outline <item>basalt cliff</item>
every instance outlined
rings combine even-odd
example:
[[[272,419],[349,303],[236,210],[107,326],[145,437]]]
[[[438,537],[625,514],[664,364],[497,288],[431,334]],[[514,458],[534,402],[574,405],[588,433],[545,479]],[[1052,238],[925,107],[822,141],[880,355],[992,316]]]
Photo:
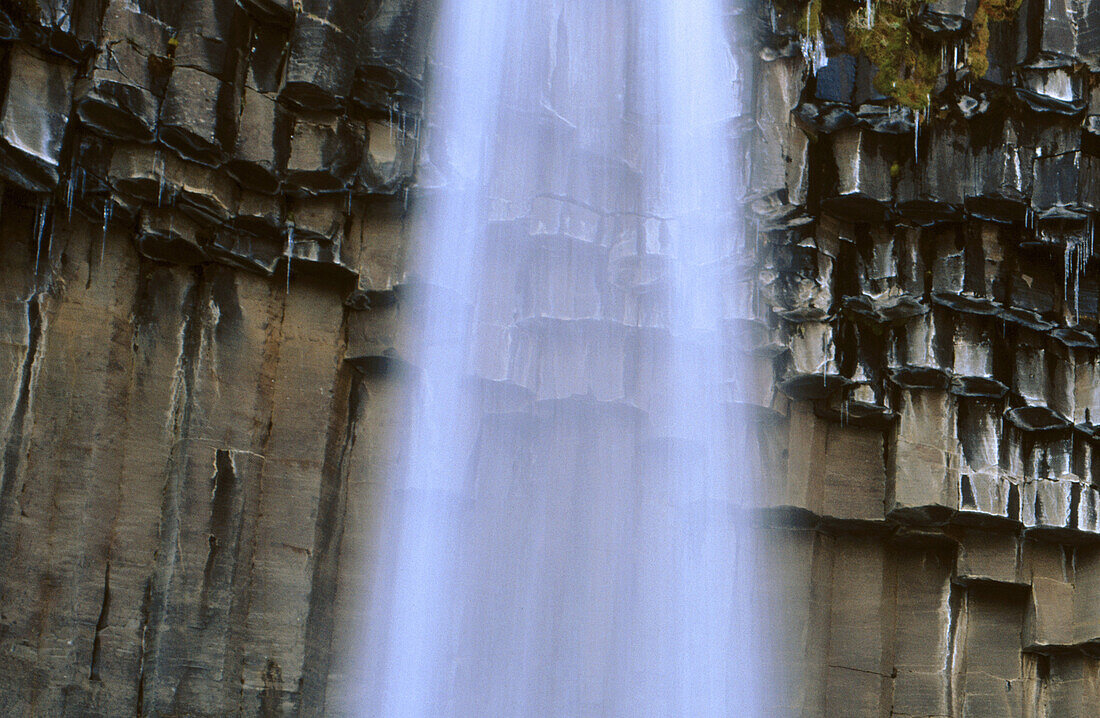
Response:
[[[424,104],[436,3],[424,0],[4,0],[0,14],[0,714],[15,716],[337,716],[373,556],[378,492],[400,458],[390,449],[405,423],[398,395],[416,373],[401,329],[418,318],[406,259],[417,201],[443,181]],[[1100,455],[1100,288],[1093,220],[1100,208],[1100,5],[1088,0],[790,1],[729,3],[730,45],[749,59],[744,115],[728,127],[751,190],[745,200],[746,257],[728,276],[749,300],[727,310],[747,339],[730,400],[751,419],[742,454],[760,485],[766,596],[775,604],[774,716],[1027,717],[1100,716]],[[526,276],[534,319],[580,286],[609,287],[624,264],[606,238],[623,230],[613,193],[642,169],[596,158],[568,132],[547,132],[544,150],[592,188],[584,197],[546,193],[507,219],[508,231],[548,253],[541,276]],[[525,353],[522,370],[497,377],[524,402],[540,402],[540,386],[583,395],[638,382],[638,377],[583,377],[583,358],[549,350]],[[554,115],[554,82],[583,75],[583,57],[571,57],[569,0],[530,51],[547,78],[547,114]],[[660,267],[660,239],[635,246],[639,267]],[[551,324],[583,345],[608,347],[567,321]],[[656,269],[623,293],[637,300],[663,280]]]

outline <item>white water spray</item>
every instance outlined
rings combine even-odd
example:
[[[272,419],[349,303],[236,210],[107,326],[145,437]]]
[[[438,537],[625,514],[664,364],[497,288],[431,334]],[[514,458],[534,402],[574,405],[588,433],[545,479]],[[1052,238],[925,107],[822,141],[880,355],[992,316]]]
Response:
[[[757,652],[753,536],[742,517],[755,485],[737,451],[745,428],[727,394],[739,366],[733,309],[745,303],[729,295],[744,245],[731,131],[743,80],[718,1],[595,3],[584,0],[456,0],[444,7],[424,146],[447,183],[414,203],[420,247],[409,297],[416,381],[399,472],[388,478],[363,636],[346,711],[362,716],[762,716]]]

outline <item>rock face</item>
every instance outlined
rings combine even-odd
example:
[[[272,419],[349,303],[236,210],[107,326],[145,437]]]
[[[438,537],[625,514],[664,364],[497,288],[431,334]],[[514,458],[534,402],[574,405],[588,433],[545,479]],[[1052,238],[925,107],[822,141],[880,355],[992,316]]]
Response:
[[[403,424],[397,396],[407,376],[398,327],[410,318],[405,265],[407,206],[436,181],[419,137],[432,3],[409,0],[58,0],[1,4],[0,216],[0,714],[55,716],[329,716],[342,685],[342,639],[366,599],[361,584],[372,550],[376,484],[393,458],[386,448]],[[787,687],[776,716],[1087,716],[1100,714],[1100,477],[1092,461],[1100,440],[1100,358],[1093,233],[1100,194],[1099,8],[1085,1],[820,3],[757,3],[737,15],[755,17],[754,115],[736,126],[751,177],[751,226],[757,238],[752,305],[736,308],[752,344],[735,398],[754,419],[744,450],[765,487],[771,592],[780,606],[774,674]],[[567,238],[606,220],[599,210],[548,200],[529,212]]]
[[[753,210],[759,235],[758,301],[750,318],[758,333],[757,361],[773,392],[750,398],[765,418],[753,447],[769,491],[777,589],[787,602],[779,669],[794,675],[787,708],[792,715],[1012,716],[1094,715],[1100,713],[1093,646],[1097,643],[1098,481],[1093,456],[1098,444],[1097,316],[1093,217],[1098,203],[1094,133],[1097,8],[1087,3],[881,2],[869,4],[774,4],[762,19],[752,156]]]
[[[358,607],[362,555],[343,547],[368,545],[369,479],[377,475],[389,425],[398,421],[386,398],[399,383],[387,364],[388,333],[368,334],[358,327],[391,317],[403,272],[405,208],[417,141],[421,87],[432,13],[427,3],[351,0],[286,2],[77,0],[2,4],[4,94],[0,95],[1,226],[0,349],[0,714],[14,716],[125,716],[327,715],[335,669],[333,640]]]

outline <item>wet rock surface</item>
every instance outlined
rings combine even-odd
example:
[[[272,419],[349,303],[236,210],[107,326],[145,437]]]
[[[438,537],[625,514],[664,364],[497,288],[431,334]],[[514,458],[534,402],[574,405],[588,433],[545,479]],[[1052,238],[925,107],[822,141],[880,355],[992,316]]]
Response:
[[[381,475],[398,374],[348,354],[351,316],[392,317],[396,294],[405,282],[405,223],[417,158],[420,100],[431,14],[405,2],[90,1],[3,3],[0,18],[0,227],[0,442],[0,714],[16,716],[318,716],[335,714],[336,639],[353,622],[363,563],[357,552],[370,533],[370,476]],[[372,78],[369,104],[352,94],[365,77]]]
[[[410,205],[445,179],[446,148],[435,147],[421,113],[434,3],[400,0],[85,1],[0,5],[4,91],[0,99],[0,274],[0,462],[0,713],[7,715],[330,715],[340,684],[341,629],[361,607],[362,554],[371,539],[373,483],[387,471],[386,439],[402,425],[393,397],[415,371],[404,334],[422,301],[447,301],[409,280]],[[1100,14],[1090,3],[948,1],[923,3],[753,3],[735,9],[754,54],[752,116],[731,123],[731,141],[747,159],[746,248],[723,281],[753,285],[750,305],[728,307],[728,323],[750,338],[727,387],[731,406],[754,419],[743,453],[766,485],[771,588],[785,611],[775,673],[794,686],[775,715],[1084,716],[1100,714],[1095,647],[1100,644],[1100,306],[1094,236],[1100,193]],[[486,258],[499,286],[531,289],[522,325],[484,365],[506,403],[591,394],[597,402],[646,407],[631,357],[663,323],[659,292],[662,225],[633,216],[628,189],[637,178],[627,150],[609,159],[578,151],[553,83],[531,130],[556,168],[590,178],[588,197],[560,197],[550,176],[545,187],[504,188],[498,217],[500,240],[546,256],[540,277],[522,276],[514,254]],[[876,63],[847,36],[870,37],[899,11],[918,72]],[[547,336],[560,345],[623,355],[622,373],[588,377],[584,354],[536,352]],[[567,13],[559,24],[556,52],[569,53]],[[901,88],[876,81],[884,71],[906,79]],[[512,196],[539,196],[531,207],[509,204]]]
[[[171,244],[190,244],[187,256],[209,262],[225,258],[225,245],[247,255],[250,242],[217,240],[219,233],[255,233],[260,255],[232,263],[271,271],[270,245],[274,236],[288,257],[295,211],[307,216],[330,211],[332,194],[343,196],[344,222],[359,199],[382,195],[407,200],[415,170],[427,49],[433,13],[429,6],[395,0],[321,0],[305,4],[208,0],[143,5],[124,0],[72,3],[29,4],[13,17],[3,60],[7,90],[0,105],[0,175],[13,186],[51,198],[50,207],[127,223],[139,248],[149,246],[150,238],[172,236]],[[150,216],[182,215],[196,224],[184,234],[150,230]],[[324,239],[333,246],[316,261],[341,264],[341,234],[329,232]],[[268,209],[240,196],[249,192],[273,197]],[[95,142],[104,147],[99,153],[84,152]]]
[[[776,549],[803,566],[776,570],[788,574],[790,612],[817,624],[789,644],[804,690],[787,707],[792,715],[1020,716],[1091,715],[1100,709],[1100,695],[1082,678],[1097,671],[1090,603],[1094,600],[1099,482],[1093,458],[1097,440],[1097,316],[1094,246],[1097,200],[1092,97],[1096,85],[1093,7],[1084,4],[979,2],[770,4],[763,14],[756,73],[757,127],[751,131],[760,331],[782,347],[773,363],[774,392],[753,402],[778,416],[760,432],[787,445],[759,449],[763,477],[788,476],[771,502]],[[860,62],[885,60],[866,39],[912,46],[878,68],[861,91]],[[807,528],[801,535],[788,529],[792,515]],[[835,41],[835,27],[847,28],[848,42]]]

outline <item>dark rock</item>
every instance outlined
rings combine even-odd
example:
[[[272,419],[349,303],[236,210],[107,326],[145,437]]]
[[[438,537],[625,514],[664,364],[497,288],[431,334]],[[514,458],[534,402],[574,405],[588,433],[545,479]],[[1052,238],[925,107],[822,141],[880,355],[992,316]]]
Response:
[[[852,104],[854,99],[856,76],[857,59],[852,55],[845,54],[831,57],[826,65],[818,68],[815,75],[814,94],[814,99],[825,103]]]
[[[50,60],[38,52],[25,47],[17,47],[8,55],[9,77],[7,91],[0,114],[0,177],[35,192],[50,192],[59,180],[59,164],[72,100],[74,69],[69,63]]]
[[[353,95],[355,102],[366,109],[376,112],[383,111],[394,101],[416,112],[422,98],[428,39],[431,32],[438,0],[381,0],[376,12],[360,34],[358,50],[358,71]]]
[[[75,0],[29,0],[16,5],[22,12],[22,36],[31,43],[50,53],[62,56],[76,64],[86,59],[93,47],[95,26],[102,11],[100,2]],[[8,18],[9,28],[14,23]]]
[[[182,156],[197,163],[215,167],[223,163],[225,158],[223,141],[226,136],[235,136],[238,104],[234,87],[223,82],[213,75],[190,67],[177,67],[171,75],[160,114],[159,139]]]
[[[1068,116],[1075,116],[1083,112],[1086,106],[1086,100],[1082,95],[1081,78],[1064,67],[1032,67],[1021,69],[1019,84],[1016,89],[1017,96],[1026,103],[1029,108],[1036,112],[1048,112]]]
[[[180,29],[174,39],[176,44],[173,55],[173,66],[193,68],[214,76],[225,82],[234,82],[247,37],[246,18],[233,0],[185,0],[181,3],[178,25]]]
[[[291,201],[288,211],[293,218],[292,242],[294,246],[307,242],[338,247],[342,242],[347,216],[347,198],[336,195],[327,195],[319,197],[296,198]],[[302,252],[299,256],[306,257]]]
[[[976,0],[937,0],[922,4],[914,19],[914,25],[916,30],[923,35],[937,40],[960,36],[970,28],[970,20],[973,16],[977,4]]]
[[[205,250],[209,256],[236,267],[270,276],[274,273],[283,255],[283,243],[281,239],[275,240],[268,236],[261,236],[234,229],[228,229],[216,233]]]
[[[814,136],[821,134],[828,134],[854,126],[858,121],[854,112],[846,107],[831,105],[820,106],[813,103],[803,102],[798,105],[793,112],[793,117],[805,131]]]
[[[970,156],[971,169],[965,202],[967,212],[978,218],[999,222],[1020,222],[1025,219],[1031,191],[1033,150],[1020,145],[1017,126],[1011,120],[1005,122],[999,136],[999,141],[987,146],[972,148]]]
[[[965,184],[959,180],[966,176],[971,165],[971,158],[966,136],[950,123],[934,122],[920,129],[926,140],[928,149],[922,157],[900,169],[897,187],[897,210],[906,219],[922,225],[929,225],[941,222],[958,221],[964,205]]]
[[[76,113],[83,123],[108,137],[148,142],[154,137],[159,104],[158,82],[151,68],[168,55],[169,29],[151,16],[140,12],[126,0],[111,0],[104,15],[102,33],[93,68],[89,76],[78,81],[76,89]]]
[[[861,105],[856,113],[857,121],[862,126],[876,133],[897,135],[910,134],[914,131],[914,117],[912,111],[907,108],[897,108],[892,106],[870,105]],[[881,96],[875,99],[886,99]]]
[[[238,194],[239,190],[231,178],[221,172],[201,165],[187,164],[183,169],[179,187],[178,206],[180,211],[199,224],[220,225],[229,219],[239,207]]]
[[[877,103],[888,104],[890,98],[875,87],[874,82],[879,70],[867,57],[861,54],[856,61],[856,72],[854,84],[852,101],[857,107],[870,103]],[[908,108],[891,108],[896,112],[892,113],[904,117]]]
[[[413,179],[417,141],[415,131],[403,130],[390,124],[379,122],[371,122],[366,129],[366,141],[363,147],[363,157],[358,172],[356,184],[357,189],[369,194],[391,194],[408,185]]]
[[[855,221],[876,222],[885,219],[892,201],[891,170],[895,157],[892,145],[880,135],[860,128],[853,128],[834,132],[830,138],[836,175],[836,187],[821,202],[823,210],[840,218]]]
[[[311,15],[342,29],[350,34],[358,32],[359,27],[369,22],[377,13],[382,0],[301,0],[301,12]]]
[[[280,97],[303,110],[334,110],[340,106],[351,91],[355,70],[356,50],[354,40],[342,29],[319,18],[300,12],[296,17],[292,33],[284,87]]]
[[[138,231],[134,240],[139,252],[150,259],[177,264],[197,264],[206,260],[207,256],[201,245],[197,226],[182,214],[170,209],[146,209],[141,214]]]
[[[226,170],[244,186],[259,192],[273,194],[279,190],[281,179],[289,153],[291,119],[281,106],[272,98],[250,88],[244,88],[236,142],[232,158],[226,164]]]
[[[0,41],[5,42],[10,42],[19,38],[20,32],[18,25],[4,9],[0,9]]]
[[[157,207],[167,207],[174,203],[179,192],[184,164],[171,152],[149,145],[117,145],[113,150],[106,178],[114,190],[139,202]]]
[[[1033,48],[1044,60],[1059,60],[1070,65],[1075,57],[1077,49],[1077,30],[1074,16],[1077,14],[1078,5],[1068,0],[1045,0],[1038,37],[1033,40],[1034,44]]]
[[[286,165],[286,182],[291,187],[306,194],[339,192],[344,191],[351,180],[357,167],[366,133],[365,127],[340,118],[321,120],[309,120],[300,117],[295,122],[290,141],[290,150]]]
[[[260,24],[254,28],[250,49],[246,60],[247,66],[245,81],[246,87],[257,92],[272,95],[277,94],[280,88],[288,52],[288,30],[277,25]]]
[[[231,231],[237,230],[269,240],[277,238],[280,248],[282,248],[284,231],[284,199],[279,196],[272,196],[244,190],[240,193],[236,209],[226,224]]]
[[[259,18],[272,23],[283,23],[290,24],[293,20],[295,13],[295,8],[293,0],[241,0],[242,7]]]

